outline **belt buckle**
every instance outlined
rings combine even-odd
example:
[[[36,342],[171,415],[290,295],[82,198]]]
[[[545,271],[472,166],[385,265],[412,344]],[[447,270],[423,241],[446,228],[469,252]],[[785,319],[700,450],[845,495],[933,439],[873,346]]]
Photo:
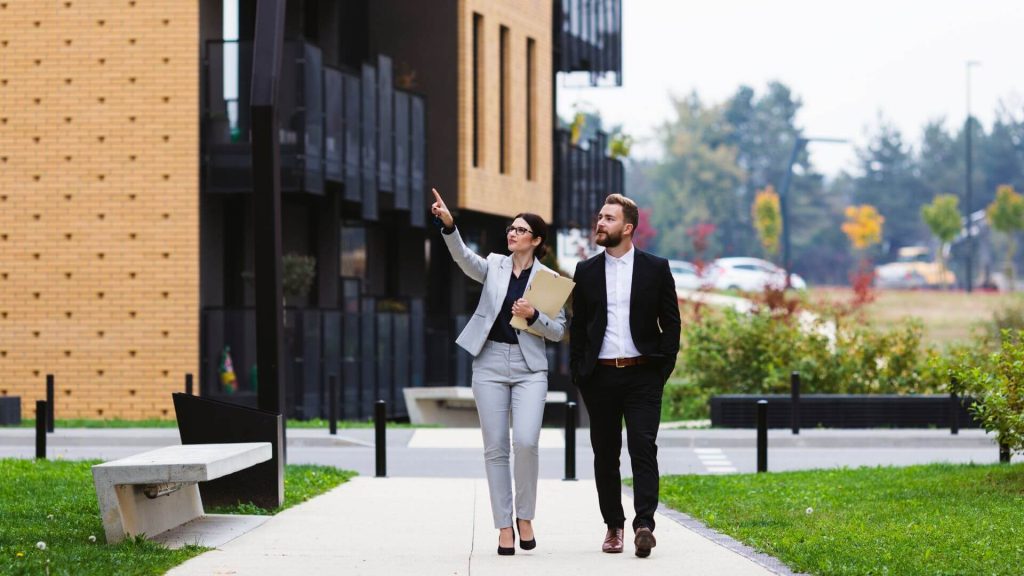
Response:
[[[627,366],[627,364],[625,364],[625,358],[615,358],[615,367],[618,368],[622,368]],[[620,359],[623,363],[620,364]]]

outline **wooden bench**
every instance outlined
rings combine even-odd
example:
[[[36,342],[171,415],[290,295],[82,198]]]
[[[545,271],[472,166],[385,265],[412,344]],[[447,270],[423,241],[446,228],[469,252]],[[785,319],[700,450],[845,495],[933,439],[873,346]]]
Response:
[[[270,442],[248,443],[176,445],[145,452],[91,467],[107,543],[117,543],[127,536],[154,537],[193,520],[205,516],[198,483],[227,475],[271,459],[272,449]]]

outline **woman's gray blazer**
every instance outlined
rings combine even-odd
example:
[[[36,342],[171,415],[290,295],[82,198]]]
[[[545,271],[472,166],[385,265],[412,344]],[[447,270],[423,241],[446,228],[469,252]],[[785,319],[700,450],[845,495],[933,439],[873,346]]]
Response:
[[[485,259],[466,247],[457,229],[450,234],[441,234],[454,260],[467,276],[483,284],[483,290],[477,307],[472,317],[455,342],[475,357],[479,354],[491,330],[506,295],[514,264],[510,255],[489,254]],[[525,331],[517,331],[519,344],[528,367],[533,371],[544,371],[548,369],[544,338],[554,341],[560,341],[564,334],[566,321],[564,309],[560,309],[556,318],[550,318],[542,312],[531,328],[544,335],[543,339]],[[554,274],[552,270],[542,264],[535,257],[530,274],[530,283],[538,272]]]

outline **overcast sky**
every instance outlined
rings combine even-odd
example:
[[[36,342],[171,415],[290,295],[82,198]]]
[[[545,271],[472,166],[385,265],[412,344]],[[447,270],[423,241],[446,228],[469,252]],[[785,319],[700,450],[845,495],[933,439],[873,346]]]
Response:
[[[987,128],[1000,101],[1024,109],[1024,0],[847,0],[623,0],[623,87],[578,88],[579,78],[559,78],[558,107],[561,117],[570,117],[575,102],[582,101],[599,110],[608,124],[623,124],[627,132],[642,140],[672,114],[668,94],[684,95],[695,89],[706,103],[718,103],[732,95],[740,84],[747,84],[762,94],[768,81],[778,80],[788,85],[804,104],[796,120],[807,135],[849,139],[855,144],[864,145],[866,127],[876,125],[879,113],[902,130],[905,138],[916,146],[926,120],[945,117],[949,127],[961,125],[966,117],[966,62],[971,59],[981,63],[971,71],[971,109]],[[830,176],[842,169],[852,170],[855,159],[852,145],[812,144],[810,150],[816,167]],[[654,145],[641,145],[636,154],[652,155]]]

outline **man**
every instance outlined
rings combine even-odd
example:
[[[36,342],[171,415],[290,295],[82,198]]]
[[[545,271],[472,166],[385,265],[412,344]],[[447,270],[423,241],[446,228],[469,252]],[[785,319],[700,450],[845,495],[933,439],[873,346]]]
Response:
[[[570,345],[572,374],[589,412],[596,482],[601,513],[608,529],[601,549],[608,553],[622,553],[625,518],[621,500],[620,458],[622,421],[624,417],[634,482],[635,517],[632,523],[636,556],[647,557],[656,544],[654,514],[658,504],[659,477],[656,440],[660,420],[662,395],[665,382],[672,371],[679,348],[680,320],[676,291],[667,260],[635,249],[631,241],[638,223],[638,205],[624,196],[612,193],[601,208],[595,228],[596,242],[607,250],[577,265],[574,277],[573,316]]]

